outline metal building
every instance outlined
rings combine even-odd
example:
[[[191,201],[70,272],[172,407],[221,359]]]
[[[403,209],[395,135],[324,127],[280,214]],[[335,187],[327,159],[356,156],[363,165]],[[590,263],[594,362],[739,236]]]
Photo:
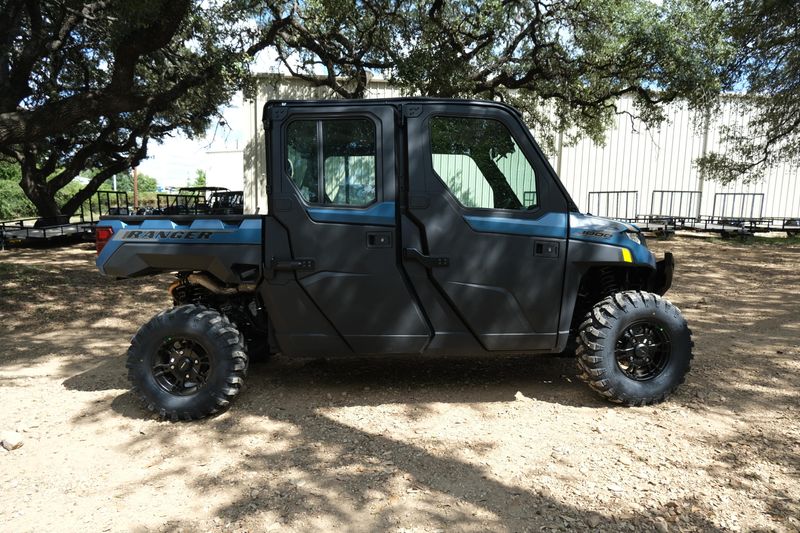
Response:
[[[626,114],[618,115],[614,126],[608,131],[603,146],[585,139],[572,146],[557,146],[556,153],[549,154],[550,161],[581,210],[599,215],[633,218],[638,215],[724,216],[750,218],[800,218],[800,169],[785,164],[766,170],[763,181],[746,185],[739,183],[723,186],[715,182],[700,180],[693,161],[708,151],[725,151],[727,147],[720,142],[720,126],[743,121],[732,105],[725,104],[720,113],[706,120],[680,103],[667,107],[668,120],[659,128],[649,130]],[[265,142],[261,117],[263,104],[270,99],[317,99],[334,97],[328,88],[314,87],[301,79],[271,74],[260,77],[258,93],[245,102],[244,109],[248,116],[244,152],[245,212],[266,212]],[[381,79],[372,79],[368,91],[369,98],[389,98],[401,96],[400,91]],[[631,102],[623,99],[620,103],[621,110],[633,112]],[[686,191],[677,195],[660,191]]]

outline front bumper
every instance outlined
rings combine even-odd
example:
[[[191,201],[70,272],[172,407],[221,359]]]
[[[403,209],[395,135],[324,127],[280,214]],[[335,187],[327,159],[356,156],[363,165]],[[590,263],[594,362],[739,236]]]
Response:
[[[673,254],[670,252],[666,252],[664,258],[656,263],[656,269],[653,271],[648,280],[648,291],[661,295],[665,294],[671,286],[672,282],[675,263]]]

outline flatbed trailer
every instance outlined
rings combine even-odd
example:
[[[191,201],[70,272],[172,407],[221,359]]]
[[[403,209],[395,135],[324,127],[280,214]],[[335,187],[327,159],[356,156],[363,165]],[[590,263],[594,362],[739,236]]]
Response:
[[[19,220],[0,222],[0,250],[9,245],[43,243],[72,238],[90,240],[94,239],[94,228],[97,222],[80,221],[80,222],[38,227],[30,224],[30,220],[35,221],[40,219],[19,219]]]
[[[662,237],[669,237],[679,230],[719,234],[723,237],[735,236],[746,237],[757,233],[786,232],[788,236],[800,235],[800,216],[768,217],[763,215],[764,193],[715,193],[711,215],[699,215],[703,191],[675,190],[657,190],[652,192],[649,213],[638,214],[638,191],[621,191],[591,191],[588,196],[589,213],[636,225],[640,230]]]
[[[752,218],[733,219],[724,217],[702,217],[698,220],[686,222],[678,229],[704,232],[719,233],[723,235],[740,235],[745,236],[759,233],[778,232],[785,231],[789,237],[800,233],[800,217]]]
[[[89,199],[89,212],[87,217],[82,205],[78,215],[71,217],[58,217],[54,220],[40,217],[30,217],[4,221],[0,221],[0,251],[9,245],[38,245],[66,241],[83,240],[94,241],[95,227],[99,220],[94,219],[95,206],[99,213],[103,213],[122,216],[131,214],[127,193],[122,191],[99,190],[94,196]]]

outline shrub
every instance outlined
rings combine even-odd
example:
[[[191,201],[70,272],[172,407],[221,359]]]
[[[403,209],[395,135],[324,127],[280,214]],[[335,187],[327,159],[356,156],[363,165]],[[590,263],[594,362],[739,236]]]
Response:
[[[36,210],[32,203],[27,198],[17,182],[10,180],[1,179],[0,182],[0,219],[4,220],[37,216]]]

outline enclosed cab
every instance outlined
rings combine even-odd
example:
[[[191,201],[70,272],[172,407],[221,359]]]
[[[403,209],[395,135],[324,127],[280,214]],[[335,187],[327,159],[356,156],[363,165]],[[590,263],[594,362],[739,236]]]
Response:
[[[677,309],[662,296],[670,286],[674,264],[671,254],[657,262],[637,227],[580,213],[515,110],[495,102],[422,99],[272,102],[265,106],[268,215],[123,217],[102,221],[111,233],[98,258],[99,269],[110,276],[128,277],[173,270],[178,278],[169,289],[176,307],[145,325],[134,339],[129,355],[130,377],[151,408],[170,418],[196,418],[223,408],[238,391],[249,359],[278,352],[287,356],[478,355],[558,353],[574,347],[583,379],[610,401],[636,405],[660,401],[682,381],[691,361],[691,333]]]

